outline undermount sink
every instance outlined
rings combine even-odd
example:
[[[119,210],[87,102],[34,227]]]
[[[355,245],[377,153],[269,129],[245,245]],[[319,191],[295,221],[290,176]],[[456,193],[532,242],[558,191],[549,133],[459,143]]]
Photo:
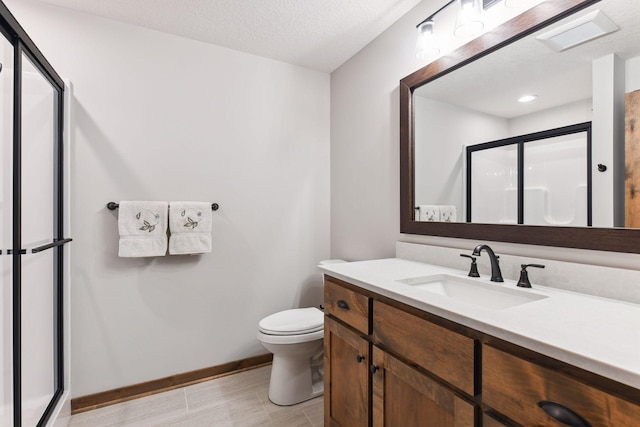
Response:
[[[406,284],[418,289],[445,296],[454,300],[490,309],[503,309],[528,303],[547,298],[547,296],[511,288],[501,287],[503,285],[494,285],[481,282],[476,279],[464,278],[446,274],[437,274],[435,275],[416,277],[398,280],[398,282]]]

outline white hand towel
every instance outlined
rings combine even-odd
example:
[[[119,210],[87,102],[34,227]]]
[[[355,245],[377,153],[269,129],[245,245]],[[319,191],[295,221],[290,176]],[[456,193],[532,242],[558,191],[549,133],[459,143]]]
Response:
[[[170,202],[169,213],[169,227],[171,235],[169,241],[169,254],[190,254],[209,253],[212,249],[211,233],[212,223],[212,212],[211,203],[207,202]]]
[[[166,255],[167,249],[168,202],[164,201],[151,201],[147,202],[139,201],[119,201],[118,226],[120,236],[119,245],[119,257],[139,257],[162,256]]]
[[[457,220],[457,210],[455,206],[451,205],[441,205],[440,208],[440,220],[443,222],[456,222]]]
[[[418,221],[429,222],[435,222],[440,221],[440,211],[439,206],[435,205],[418,205],[419,211]]]

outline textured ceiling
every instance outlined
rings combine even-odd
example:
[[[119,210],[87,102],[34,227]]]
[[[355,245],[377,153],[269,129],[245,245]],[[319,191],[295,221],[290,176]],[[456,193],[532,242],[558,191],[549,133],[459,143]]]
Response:
[[[40,0],[47,3],[205,42],[321,71],[331,72],[374,39],[421,0]]]
[[[512,118],[544,110],[572,102],[592,98],[592,60],[614,53],[624,59],[640,56],[640,1],[603,0],[589,8],[567,18],[563,22],[569,22],[594,10],[601,10],[620,27],[618,31],[559,53],[550,49],[534,38],[537,34],[547,32],[548,28],[504,48],[424,86],[416,91],[418,95],[504,118]],[[521,95],[534,93],[539,97],[535,102],[524,104],[516,102]],[[555,28],[563,24],[557,23],[549,28]]]

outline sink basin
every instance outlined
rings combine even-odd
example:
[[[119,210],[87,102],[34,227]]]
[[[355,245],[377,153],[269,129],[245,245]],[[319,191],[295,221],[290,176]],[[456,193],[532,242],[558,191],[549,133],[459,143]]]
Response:
[[[460,302],[491,309],[503,309],[528,303],[547,298],[546,296],[516,289],[502,287],[499,285],[493,285],[481,282],[475,279],[459,277],[446,274],[439,274],[427,276],[417,277],[398,280],[400,282],[418,289],[445,296]]]

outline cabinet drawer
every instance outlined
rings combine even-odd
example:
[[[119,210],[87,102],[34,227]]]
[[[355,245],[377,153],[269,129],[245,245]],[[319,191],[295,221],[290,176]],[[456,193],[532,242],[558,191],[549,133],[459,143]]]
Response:
[[[635,426],[640,418],[640,407],[559,373],[487,346],[483,346],[482,367],[482,394],[484,403],[517,422],[524,425],[564,426],[565,424],[555,421],[539,406],[539,402],[551,402],[562,405],[581,417],[593,426]],[[564,409],[559,410],[566,413]]]
[[[407,360],[422,367],[462,390],[470,395],[474,395],[474,340],[418,317],[400,310],[378,301],[374,301],[373,312],[373,336],[375,341],[401,355]]]
[[[324,301],[325,313],[329,314],[343,321],[364,334],[369,334],[369,298],[355,291],[348,289],[341,285],[332,281],[328,278],[325,278],[324,291]]]

